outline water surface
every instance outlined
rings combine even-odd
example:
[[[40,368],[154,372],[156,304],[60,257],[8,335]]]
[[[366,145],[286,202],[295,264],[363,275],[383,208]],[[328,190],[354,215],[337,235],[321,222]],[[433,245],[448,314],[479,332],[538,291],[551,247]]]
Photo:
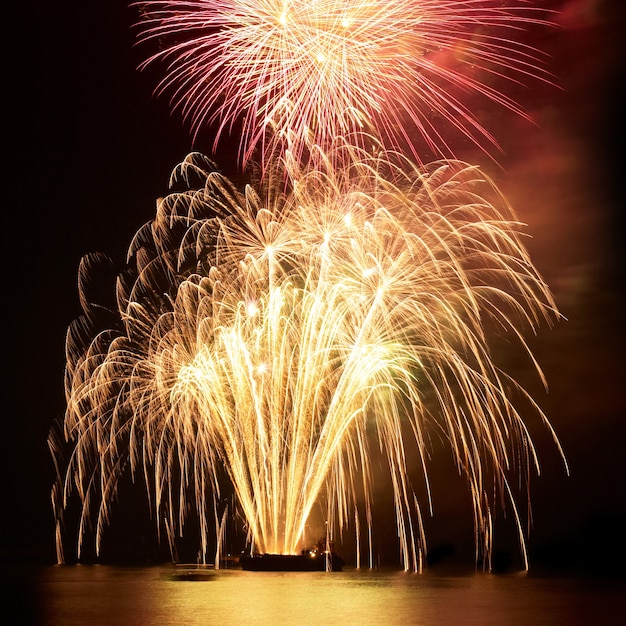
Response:
[[[226,624],[367,624],[404,625],[459,624],[471,626],[582,625],[600,626],[618,624],[626,613],[626,597],[623,580],[583,577],[542,576],[522,573],[496,574],[469,572],[446,573],[431,571],[421,574],[368,569],[328,573],[320,572],[286,573],[245,572],[239,569],[203,570],[197,580],[182,580],[177,575],[188,571],[195,572],[194,566],[159,566],[138,568],[96,565],[4,569],[2,586],[10,601],[5,607],[13,612],[8,624],[39,624],[49,626],[143,626]]]

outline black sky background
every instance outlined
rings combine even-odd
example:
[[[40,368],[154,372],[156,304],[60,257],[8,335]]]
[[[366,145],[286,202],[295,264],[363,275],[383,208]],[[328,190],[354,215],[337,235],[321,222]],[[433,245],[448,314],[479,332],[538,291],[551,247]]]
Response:
[[[2,418],[2,501],[0,558],[54,562],[54,527],[49,495],[54,473],[46,441],[52,421],[63,414],[64,339],[68,324],[80,314],[77,292],[77,268],[82,255],[99,250],[121,261],[134,231],[153,217],[156,198],[166,193],[170,171],[193,148],[190,134],[178,116],[169,112],[167,100],[152,96],[159,71],[137,72],[142,50],[133,47],[133,12],[120,0],[25,3],[14,27],[23,35],[9,64],[5,142],[5,328],[9,349],[5,365],[5,407]],[[538,124],[534,125],[488,106],[483,113],[488,126],[503,144],[499,168],[470,146],[459,146],[459,157],[483,166],[495,176],[532,236],[528,243],[533,260],[550,285],[567,320],[531,341],[551,387],[547,396],[535,382],[529,383],[560,437],[572,471],[567,478],[546,432],[537,427],[534,432],[543,467],[543,476],[533,480],[534,526],[530,539],[531,557],[551,563],[611,567],[626,558],[625,440],[623,251],[624,167],[623,95],[624,6],[619,0],[572,0],[550,3],[561,10],[560,27],[543,34],[535,43],[551,55],[549,65],[562,88],[540,87],[515,94]],[[430,529],[436,546],[466,513],[465,504],[445,495],[446,487]],[[237,176],[232,139],[214,157],[226,174]],[[210,153],[210,135],[205,135],[194,147]]]

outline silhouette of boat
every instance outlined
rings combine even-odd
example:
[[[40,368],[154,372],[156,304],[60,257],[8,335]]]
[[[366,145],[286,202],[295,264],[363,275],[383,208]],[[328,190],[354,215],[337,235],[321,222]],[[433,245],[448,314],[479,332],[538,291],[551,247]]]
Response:
[[[249,571],[342,571],[345,562],[332,548],[324,549],[319,545],[309,550],[304,550],[299,554],[274,554],[270,553],[246,555],[242,555],[239,560],[242,569]]]
[[[169,577],[171,580],[182,581],[208,581],[214,579],[216,575],[213,566],[209,568],[202,566],[187,565],[189,566],[177,566],[175,570],[171,573]]]

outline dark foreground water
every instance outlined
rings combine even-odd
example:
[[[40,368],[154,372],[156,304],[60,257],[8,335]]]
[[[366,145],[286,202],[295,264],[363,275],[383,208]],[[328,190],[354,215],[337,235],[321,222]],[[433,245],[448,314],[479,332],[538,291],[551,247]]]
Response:
[[[331,573],[257,573],[233,569],[203,572],[199,580],[184,580],[176,577],[194,567],[170,566],[139,568],[94,565],[54,566],[33,569],[14,567],[3,570],[2,590],[5,597],[0,623],[8,625],[36,624],[60,626],[124,626],[238,624],[294,625],[299,624],[466,625],[493,626],[520,625],[617,625],[626,623],[626,597],[624,581],[591,577],[565,577],[530,574],[445,573],[433,571],[421,574],[379,570],[353,570]]]

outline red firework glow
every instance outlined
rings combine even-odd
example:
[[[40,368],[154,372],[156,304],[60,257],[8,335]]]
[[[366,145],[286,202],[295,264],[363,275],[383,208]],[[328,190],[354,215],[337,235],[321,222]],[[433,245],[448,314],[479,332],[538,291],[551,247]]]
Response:
[[[204,125],[216,125],[215,143],[235,125],[241,124],[240,159],[245,165],[258,147],[262,164],[287,151],[301,162],[309,145],[327,147],[339,137],[349,137],[357,145],[369,145],[369,134],[392,150],[407,147],[420,162],[426,153],[444,157],[454,155],[443,129],[447,127],[479,145],[496,145],[495,139],[461,99],[478,94],[522,115],[520,107],[495,86],[500,79],[521,82],[530,77],[548,80],[536,50],[515,40],[515,32],[545,22],[546,12],[530,6],[526,0],[399,0],[347,2],[334,0],[149,0],[141,2],[140,41],[157,46],[144,65],[160,61],[167,63],[167,72],[156,91],[169,93],[173,106],[181,111],[196,135]]]

